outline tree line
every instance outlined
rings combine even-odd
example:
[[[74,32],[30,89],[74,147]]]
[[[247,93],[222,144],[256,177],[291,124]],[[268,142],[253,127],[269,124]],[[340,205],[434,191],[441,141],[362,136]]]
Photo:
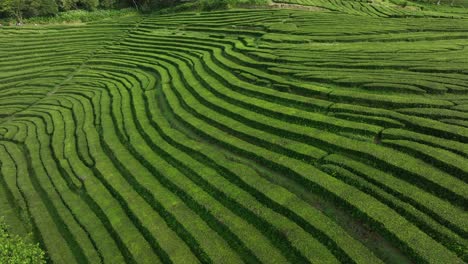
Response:
[[[51,16],[56,14],[59,12],[82,9],[83,10],[95,10],[99,8],[106,9],[113,9],[133,7],[141,11],[147,11],[152,9],[170,6],[182,1],[184,0],[0,0],[0,18],[14,18],[18,23],[22,23],[22,19],[37,16]]]

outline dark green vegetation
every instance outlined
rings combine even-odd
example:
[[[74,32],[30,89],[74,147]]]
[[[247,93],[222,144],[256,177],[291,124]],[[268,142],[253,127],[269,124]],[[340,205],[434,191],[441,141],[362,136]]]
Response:
[[[239,7],[265,6],[270,0],[166,0],[2,0],[0,3],[0,22],[5,21],[4,24],[27,23],[38,23],[74,22],[78,21],[87,22],[102,18],[111,19],[120,16],[126,16],[133,11],[143,13],[160,12],[164,13],[182,11],[208,11],[225,9]]]
[[[235,263],[244,262],[286,263],[459,263],[468,262],[468,184],[468,15],[463,9],[413,10],[390,5],[334,0],[332,8],[325,7],[304,10],[282,9],[253,9],[122,18],[71,26],[5,27],[0,30],[0,203],[8,223],[32,233],[53,263]],[[326,0],[297,1],[303,5]]]
[[[61,16],[62,13],[77,11],[94,11],[97,9],[116,12],[118,9],[131,7],[139,11],[149,11],[155,9],[159,9],[175,5],[181,2],[178,0],[0,0],[0,23],[2,19],[14,19],[18,22],[23,22],[24,19],[39,16],[48,17]],[[204,2],[209,0],[200,0]],[[90,14],[88,15],[92,16],[95,14]]]

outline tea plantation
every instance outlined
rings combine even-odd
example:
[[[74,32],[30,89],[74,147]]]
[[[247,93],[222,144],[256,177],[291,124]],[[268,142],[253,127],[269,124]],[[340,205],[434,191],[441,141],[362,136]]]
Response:
[[[82,24],[11,27],[0,27],[0,213],[17,233],[30,233],[44,250],[50,263],[425,263],[467,263],[468,256],[468,9],[452,7],[429,10],[402,7],[386,2],[335,0],[288,0],[268,8],[244,9],[126,17]]]

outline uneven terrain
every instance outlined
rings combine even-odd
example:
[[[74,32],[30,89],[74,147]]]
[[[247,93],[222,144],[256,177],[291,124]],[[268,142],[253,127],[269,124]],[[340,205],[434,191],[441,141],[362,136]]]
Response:
[[[252,9],[133,17],[76,25],[5,27],[0,29],[0,211],[18,234],[32,232],[52,263],[287,263],[468,263],[468,12],[455,8],[450,12],[423,11],[362,2],[313,0],[312,8],[272,9]],[[280,2],[307,6],[308,0]]]

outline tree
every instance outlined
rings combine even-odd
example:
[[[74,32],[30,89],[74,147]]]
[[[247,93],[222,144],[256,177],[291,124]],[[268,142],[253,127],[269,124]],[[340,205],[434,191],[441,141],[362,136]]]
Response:
[[[97,9],[99,5],[99,0],[59,0],[59,4],[60,8],[62,11],[66,11],[78,9],[93,10]]]
[[[24,12],[27,10],[28,6],[27,0],[4,0],[0,1],[0,11],[3,13],[7,14],[7,16],[14,17],[17,21],[18,23],[22,23]]]
[[[99,0],[82,0],[78,1],[78,7],[79,9],[94,10],[98,8],[99,4]]]
[[[53,15],[57,13],[58,12],[58,8],[57,4],[55,0],[30,0],[30,2],[29,9],[25,12],[27,12],[27,16],[31,17],[34,16],[44,16]]]
[[[58,7],[55,0],[0,0],[0,13],[6,14],[7,17],[14,17],[18,23],[22,23],[24,17],[28,17],[37,16],[52,15],[58,13]]]
[[[16,264],[20,263],[25,264],[45,264],[45,254],[38,245],[27,243],[18,236],[11,236],[8,232],[7,226],[0,217],[0,263],[5,264]]]
[[[100,2],[100,6],[107,9],[114,8],[116,6],[117,2],[116,0],[101,0]]]

